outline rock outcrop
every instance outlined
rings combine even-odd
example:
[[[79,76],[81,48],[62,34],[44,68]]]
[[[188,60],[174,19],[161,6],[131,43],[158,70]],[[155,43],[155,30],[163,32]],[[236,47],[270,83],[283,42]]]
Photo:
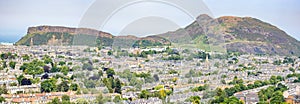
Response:
[[[109,33],[100,31],[94,29],[82,28],[74,28],[58,26],[39,26],[35,27],[29,27],[26,35],[19,40],[16,44],[17,45],[79,45],[100,46],[113,46],[118,47],[120,46],[125,47],[123,42],[130,41],[128,44],[124,44],[128,47],[136,46],[137,47],[141,45],[145,46],[166,45],[171,45],[170,41],[158,36],[153,36],[145,37],[141,38],[133,36],[115,36]]]

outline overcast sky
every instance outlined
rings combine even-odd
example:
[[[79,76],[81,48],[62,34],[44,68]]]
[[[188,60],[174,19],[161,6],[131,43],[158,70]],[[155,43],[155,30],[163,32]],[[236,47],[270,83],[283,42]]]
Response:
[[[45,25],[64,26],[77,27],[85,13],[88,9],[96,0],[0,0],[0,42],[15,42],[25,35],[28,27],[31,26]],[[290,35],[300,40],[300,19],[300,0],[204,0],[204,2],[210,10],[214,17],[227,16],[227,15],[236,16],[248,16],[257,18],[274,25],[285,31]],[[193,21],[190,19],[174,19],[177,24],[183,27]],[[116,31],[108,27],[105,31],[113,33]],[[173,9],[164,9],[170,11],[170,13],[178,13]]]

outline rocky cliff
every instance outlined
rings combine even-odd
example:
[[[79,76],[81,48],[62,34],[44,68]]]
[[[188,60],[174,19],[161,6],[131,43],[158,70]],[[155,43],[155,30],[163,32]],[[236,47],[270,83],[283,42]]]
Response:
[[[78,34],[82,34],[98,36],[102,37],[113,38],[114,36],[108,33],[92,29],[86,28],[74,28],[58,26],[39,26],[35,27],[29,27],[27,33],[27,34],[44,33],[54,32],[61,33]]]
[[[74,28],[58,26],[38,26],[36,27],[29,27],[26,35],[19,40],[16,44],[17,45],[80,45],[101,46],[113,46],[117,47],[126,45],[130,47],[135,46],[137,47],[141,45],[146,46],[166,45],[170,45],[171,43],[167,40],[163,38],[156,36],[152,36],[140,38],[133,36],[113,36],[112,34],[92,29],[84,28]],[[123,42],[127,42],[128,44],[123,43]]]

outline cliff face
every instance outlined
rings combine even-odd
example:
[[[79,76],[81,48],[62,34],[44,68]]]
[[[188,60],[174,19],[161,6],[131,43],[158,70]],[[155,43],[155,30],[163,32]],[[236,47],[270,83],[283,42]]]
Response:
[[[114,36],[108,33],[92,29],[84,28],[74,28],[58,26],[39,26],[35,27],[29,27],[27,33],[27,34],[42,33],[54,32],[61,33],[78,34],[82,34],[98,36],[102,37],[113,38]]]
[[[113,46],[117,47],[126,45],[128,47],[136,46],[140,46],[140,41],[142,41],[142,43],[141,44],[146,42],[147,43],[142,45],[146,46],[161,45],[168,45],[172,44],[168,41],[160,37],[148,37],[140,38],[133,36],[114,36],[109,33],[104,32],[92,29],[84,28],[74,28],[58,26],[38,26],[36,27],[29,27],[26,35],[19,40],[16,44],[17,45],[80,45],[101,46]],[[123,43],[127,41],[127,44]],[[155,44],[152,43],[157,43]]]

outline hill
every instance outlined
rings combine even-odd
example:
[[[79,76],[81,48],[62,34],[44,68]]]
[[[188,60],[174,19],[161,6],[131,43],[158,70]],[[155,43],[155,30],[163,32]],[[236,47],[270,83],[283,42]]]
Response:
[[[73,28],[57,26],[45,26],[29,27],[26,35],[15,44],[18,45],[79,45],[102,46],[122,47],[126,48],[135,47],[162,46],[168,46],[172,44],[174,47],[187,48],[196,48],[211,52],[237,52],[255,54],[288,55],[300,55],[300,42],[287,34],[282,30],[270,24],[255,18],[249,17],[243,17],[225,16],[214,19],[207,15],[203,14],[198,17],[193,23],[184,28],[181,28],[175,31],[171,31],[166,33],[145,37],[142,38],[133,36],[113,36],[112,34],[96,30],[84,28]]]
[[[170,45],[171,43],[167,40],[158,36],[151,36],[140,38],[133,36],[113,36],[112,34],[92,29],[84,28],[74,28],[58,26],[38,26],[36,27],[29,27],[26,35],[19,40],[16,44],[17,45],[79,45],[100,46],[115,46],[124,45],[123,41],[124,42],[128,42],[125,46],[155,46],[166,45]]]
[[[263,54],[294,55],[300,55],[300,45],[299,41],[288,35],[283,31],[276,27],[268,23],[262,21],[255,18],[247,17],[243,17],[225,16],[214,19],[205,14],[199,16],[195,22],[184,28],[179,29],[175,31],[169,32],[162,34],[157,35],[170,40],[174,45],[184,47],[188,47],[199,48],[207,51],[218,52],[236,52],[256,54]]]

